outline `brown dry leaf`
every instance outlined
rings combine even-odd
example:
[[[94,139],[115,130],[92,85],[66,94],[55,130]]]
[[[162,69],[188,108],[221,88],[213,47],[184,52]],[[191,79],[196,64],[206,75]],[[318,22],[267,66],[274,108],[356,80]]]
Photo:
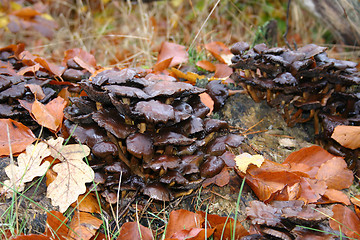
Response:
[[[21,123],[15,121],[11,119],[0,119],[0,156],[10,155],[9,140],[11,145],[11,154],[16,154],[24,151],[28,145],[36,140],[35,136],[32,131]],[[10,141],[8,137],[7,127],[8,125]]]
[[[298,200],[302,200],[306,203],[304,204],[311,203],[316,203],[321,197],[325,192],[327,188],[325,181],[312,179],[308,178],[301,178],[300,181],[300,188]]]
[[[7,191],[7,196],[10,197],[13,190],[6,187],[7,186],[14,189],[19,192],[23,191],[25,187],[25,183],[32,181],[36,177],[44,175],[51,164],[48,162],[41,163],[44,158],[50,155],[50,151],[48,148],[47,144],[43,142],[39,142],[38,144],[26,146],[26,153],[23,153],[18,156],[17,161],[18,166],[11,164],[5,167],[5,173],[11,180],[4,180],[4,185],[3,191]]]
[[[68,239],[77,239],[88,240],[95,235],[96,232],[103,222],[103,221],[88,213],[75,211],[74,217],[73,217],[69,226],[70,230],[69,231]]]
[[[188,52],[187,52],[185,47],[181,45],[175,43],[167,42],[163,42],[161,45],[157,61],[157,63],[161,62],[167,59],[172,58],[171,65],[170,63],[169,67],[173,67],[180,64],[185,63],[188,61]]]
[[[77,56],[75,56],[74,59],[75,62],[80,66],[88,71],[92,74],[96,71],[95,67],[89,64]]]
[[[205,76],[199,75],[195,73],[189,72],[186,73],[186,74],[177,69],[173,68],[171,68],[171,72],[178,78],[182,78],[188,81],[192,84],[196,84],[196,80],[205,78]]]
[[[202,225],[204,221],[204,218],[199,214],[195,213],[182,209],[179,210],[171,211],[166,231],[165,238],[171,238],[175,233],[180,231],[183,230],[190,230],[193,228],[201,228]]]
[[[201,102],[210,109],[209,113],[206,115],[210,116],[213,111],[214,107],[214,102],[213,100],[208,93],[204,92],[204,93],[199,94]]]
[[[154,65],[153,70],[153,72],[158,73],[156,72],[161,72],[168,68],[169,67],[171,62],[173,58],[168,58],[170,59],[166,59],[160,62],[158,62]]]
[[[220,187],[222,187],[228,184],[230,180],[230,176],[228,171],[226,167],[224,167],[220,173],[211,178],[208,178],[203,181],[202,185],[204,188],[213,183],[214,184]]]
[[[342,203],[346,205],[350,205],[350,201],[347,195],[341,191],[333,189],[327,189],[323,195],[328,201],[325,203]]]
[[[14,240],[53,240],[47,236],[35,234],[30,234],[28,235],[20,235],[10,239]]]
[[[214,229],[209,228],[205,230],[204,228],[193,228],[189,229],[185,229],[177,232],[173,235],[171,239],[174,240],[202,240],[207,239],[213,234],[214,230]],[[206,238],[205,236],[206,234]]]
[[[215,42],[212,42],[205,44],[205,48],[218,60],[222,63],[227,64],[227,65],[231,64],[231,58],[233,55],[228,47],[223,43],[218,41],[213,41]]]
[[[38,64],[34,64],[36,65],[21,68],[17,73],[17,74],[22,75],[23,75],[29,72],[33,74],[35,74],[40,68],[40,64],[36,63]]]
[[[227,78],[233,73],[233,69],[231,68],[226,64],[215,64],[216,70],[213,77],[216,78]]]
[[[45,105],[36,100],[32,103],[33,104],[27,102],[23,100],[19,100],[20,104],[30,112],[31,116],[38,124],[43,126],[49,129],[53,132],[58,132],[62,124],[64,113],[63,115],[63,111],[66,106],[66,102],[63,98],[59,97],[57,97]],[[29,111],[29,106],[31,105],[31,111]]]
[[[58,94],[58,96],[62,98],[66,101],[66,102],[68,106],[70,102],[69,97],[71,97],[71,95],[69,91],[68,92],[68,87],[64,87],[66,88],[62,88],[62,89]]]
[[[360,147],[360,126],[350,126],[338,125],[340,126],[336,126],[333,132],[331,137],[343,146],[354,150]]]
[[[117,240],[134,240],[138,239],[147,240],[152,240],[154,239],[151,230],[143,226],[136,222],[128,222],[124,224],[123,225],[120,230],[119,236],[118,236]],[[141,236],[140,234],[141,231]]]
[[[352,171],[347,168],[347,164],[346,163],[343,159],[342,157],[334,157],[321,165],[316,176],[317,179],[325,181],[328,187],[333,189],[340,190],[350,187],[353,182],[354,179]]]
[[[33,94],[34,94],[37,100],[42,100],[45,96],[45,94],[42,89],[40,85],[36,84],[26,84],[25,87],[28,87]]]
[[[90,154],[90,150],[88,146],[77,144],[71,144],[64,146],[62,146],[64,139],[60,137],[55,140],[51,139],[47,142],[51,147],[51,156],[60,160],[62,162],[53,166],[53,171],[57,173],[56,179],[48,185],[47,193],[47,197],[51,198],[53,206],[59,206],[60,212],[64,212],[72,203],[76,201],[79,195],[85,193],[86,189],[85,183],[93,181],[94,177],[94,172],[82,159]]]
[[[86,193],[79,196],[77,201],[70,205],[74,208],[77,208],[79,211],[93,213],[101,213],[101,208],[100,210],[99,202],[97,199],[97,198],[94,193]]]
[[[51,211],[47,213],[47,215],[46,226],[44,234],[48,236],[53,239],[64,240],[66,240],[68,235],[69,229],[67,225],[68,219],[61,213],[57,211]]]
[[[62,65],[65,66],[68,60],[76,57],[81,60],[88,65],[96,69],[97,66],[96,63],[95,57],[91,54],[84,50],[79,48],[73,48],[75,49],[70,49],[64,52],[65,56],[63,60],[62,61]],[[82,66],[83,68],[85,67],[83,66]],[[81,66],[79,63],[78,64]]]
[[[332,210],[334,214],[332,218],[330,218],[329,222],[330,226],[333,230],[338,231],[341,229],[341,233],[342,232],[346,234],[346,236],[358,239],[360,238],[360,220],[354,212],[349,209],[349,208],[339,204],[333,206]]]
[[[238,154],[235,158],[236,164],[237,169],[244,173],[245,174],[247,169],[250,164],[252,164],[258,167],[262,167],[261,166],[264,161],[264,157],[261,155],[252,155],[248,153],[243,153],[239,155]]]
[[[206,60],[200,60],[202,61],[198,61],[196,64],[196,66],[200,67],[201,68],[210,72],[215,72],[216,68],[216,66],[212,63]]]

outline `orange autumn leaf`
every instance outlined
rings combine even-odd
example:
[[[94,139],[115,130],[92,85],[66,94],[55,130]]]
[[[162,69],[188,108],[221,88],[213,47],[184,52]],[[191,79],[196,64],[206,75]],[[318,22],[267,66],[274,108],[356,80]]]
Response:
[[[336,126],[333,132],[331,137],[343,146],[354,150],[360,147],[360,126],[350,126],[338,125],[340,126]]]
[[[169,58],[164,60],[160,62],[158,62],[156,63],[153,68],[153,72],[158,73],[156,72],[161,72],[168,68],[169,67],[171,63],[173,58]]]
[[[325,193],[323,195],[328,201],[325,202],[328,203],[342,203],[346,205],[350,205],[350,201],[347,195],[341,191],[333,189],[326,189]],[[321,201],[320,203],[322,203]]]
[[[204,223],[204,218],[199,214],[195,213],[182,209],[179,210],[171,211],[169,219],[165,236],[165,238],[171,238],[175,233],[180,231],[183,230],[190,230],[193,228],[201,228],[203,221]]]
[[[212,63],[206,60],[200,60],[202,61],[198,61],[196,64],[196,66],[200,67],[201,68],[210,72],[214,72],[216,70],[216,66]]]
[[[202,184],[202,185],[204,188],[210,185],[210,184],[214,184],[220,187],[222,187],[228,184],[230,180],[230,176],[228,171],[226,167],[224,167],[221,172],[213,177],[205,179]]]
[[[51,211],[47,213],[47,217],[46,226],[44,234],[55,239],[63,240],[67,239],[67,234],[68,236],[69,229],[67,225],[68,219],[61,213],[57,211]]]
[[[233,72],[233,69],[231,68],[226,64],[215,64],[215,68],[216,68],[214,75],[214,78],[225,78],[229,77]]]
[[[41,100],[46,96],[42,89],[40,85],[34,84],[25,84],[25,87],[29,88],[31,92],[35,95],[36,99]]]
[[[156,64],[161,62],[167,59],[172,58],[172,60],[169,66],[169,67],[173,67],[180,64],[185,63],[188,61],[188,53],[186,50],[185,46],[180,45],[175,43],[167,42],[163,42],[161,45],[158,57]]]
[[[86,51],[82,49],[78,48],[73,48],[75,49],[70,49],[64,52],[65,56],[63,60],[62,61],[62,65],[65,66],[66,66],[67,61],[71,59],[77,60],[80,59],[81,61],[76,62],[81,66],[82,62],[86,63],[86,65],[88,65],[96,69],[96,61],[94,56]],[[87,67],[82,66],[83,68],[88,69],[84,67]],[[73,59],[76,57],[77,57],[77,59]]]
[[[28,235],[20,235],[10,239],[14,240],[51,240],[53,239],[47,236],[35,234],[30,234]]]
[[[153,240],[154,238],[151,230],[141,225],[137,222],[128,222],[124,224],[123,225],[120,230],[119,236],[118,236],[117,240],[133,240],[137,239],[148,240]],[[141,231],[141,236],[140,234]]]
[[[79,211],[93,213],[101,213],[101,208],[100,210],[99,202],[97,198],[94,193],[87,193],[79,195],[77,202],[73,202],[75,203],[71,204],[71,207],[78,209]]]
[[[327,188],[325,181],[318,180],[307,178],[301,178],[300,181],[300,193],[298,198],[296,199],[300,200],[304,200],[305,204],[310,203],[316,203],[321,197],[325,192]]]
[[[35,136],[32,131],[21,123],[15,121],[11,119],[0,119],[0,156],[5,156],[7,155],[20,153],[24,151],[26,147],[36,140]],[[7,125],[8,127],[10,140],[8,137]],[[11,145],[11,152],[10,152],[9,141]]]
[[[332,210],[334,214],[333,214],[332,218],[330,218],[329,222],[330,226],[333,230],[338,231],[341,229],[341,232],[345,233],[347,237],[358,239],[360,238],[360,220],[358,216],[352,211],[349,208],[339,204],[333,206]]]
[[[45,105],[36,100],[32,104],[23,100],[19,100],[20,104],[29,111],[32,118],[40,125],[45,127],[49,129],[53,132],[58,132],[62,124],[63,118],[63,111],[66,106],[66,102],[62,97],[57,97]]]
[[[209,113],[206,115],[210,116],[213,111],[214,107],[214,102],[213,100],[208,93],[204,92],[204,93],[199,94],[201,102],[210,109]]]
[[[68,239],[77,239],[88,240],[95,235],[96,232],[99,228],[103,222],[103,221],[92,215],[86,212],[81,212],[75,211],[74,217],[72,219],[70,225],[69,223],[69,228],[71,229],[68,234]]]
[[[228,47],[223,43],[218,41],[213,41],[215,42],[212,42],[205,44],[205,48],[218,60],[222,63],[224,64],[228,64],[232,63],[228,60],[230,60],[232,55],[233,55]]]

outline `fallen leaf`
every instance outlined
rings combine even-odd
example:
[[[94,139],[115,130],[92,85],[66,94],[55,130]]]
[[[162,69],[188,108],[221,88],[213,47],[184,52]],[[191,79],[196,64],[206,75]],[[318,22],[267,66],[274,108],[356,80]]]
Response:
[[[5,169],[5,173],[11,180],[4,180],[4,187],[3,191],[6,191],[8,196],[10,197],[12,192],[13,192],[12,188],[19,192],[23,191],[25,187],[25,183],[32,181],[36,177],[44,175],[51,164],[48,162],[41,163],[44,158],[50,155],[50,151],[46,143],[40,142],[36,144],[26,147],[26,152],[19,155],[17,159],[17,165],[13,164],[8,165]],[[7,186],[11,188],[7,188]]]
[[[153,232],[149,229],[136,222],[128,222],[124,224],[123,225],[120,230],[119,236],[118,236],[117,240],[134,240],[139,239],[146,240],[150,240],[154,239],[152,233]],[[141,236],[140,234],[141,231]]]
[[[299,197],[295,199],[302,200],[303,200],[305,204],[310,203],[316,203],[321,197],[325,192],[327,188],[326,182],[321,180],[317,180],[308,178],[303,178],[303,176],[300,180],[300,184]]]
[[[73,217],[69,226],[70,230],[69,231],[68,238],[73,239],[77,239],[88,240],[95,235],[96,232],[103,222],[103,221],[92,215],[88,213],[75,211],[74,217]]]
[[[204,188],[211,184],[214,184],[220,187],[222,187],[228,184],[230,180],[230,176],[228,171],[226,167],[224,167],[221,172],[213,177],[205,179],[202,184],[202,185]]]
[[[15,121],[11,119],[0,119],[0,156],[10,155],[10,153],[15,154],[22,152],[25,150],[27,146],[36,140],[35,136],[32,131],[21,123]],[[8,125],[10,140],[8,137],[7,127]],[[11,150],[10,152],[9,141],[11,145]]]
[[[40,85],[36,84],[26,84],[25,87],[28,87],[30,90],[35,96],[37,100],[42,100],[45,96],[45,95]]]
[[[171,62],[173,58],[169,58],[167,59],[166,59],[160,62],[158,62],[154,65],[153,70],[154,73],[158,72],[162,72],[163,71],[169,67]]]
[[[31,235],[20,235],[10,239],[14,240],[52,240],[51,238],[47,236],[34,234],[29,234]]]
[[[252,164],[258,167],[262,167],[261,166],[264,161],[264,157],[261,155],[252,155],[248,153],[243,153],[239,155],[238,154],[235,158],[237,170],[238,168],[241,172],[246,173],[246,169],[247,170],[249,165]]]
[[[37,64],[30,66],[21,68],[17,73],[17,74],[21,75],[25,75],[26,73],[31,72],[33,74],[35,74],[40,68],[40,64],[37,63]]]
[[[101,213],[101,208],[100,210],[99,202],[97,198],[94,193],[86,193],[79,196],[77,201],[70,205],[74,208],[78,209],[79,211],[93,213]]]
[[[173,67],[182,63],[186,63],[188,60],[188,52],[187,52],[185,47],[181,45],[175,43],[167,42],[163,42],[161,45],[157,61],[157,63],[161,62],[167,59],[172,58],[172,60],[169,66],[169,67]]]
[[[336,126],[331,136],[331,137],[343,146],[347,148],[349,148],[353,150],[359,148],[360,146],[360,126],[349,126],[340,125]]]
[[[360,237],[360,220],[354,212],[349,209],[349,208],[339,204],[333,206],[332,210],[334,214],[330,219],[329,222],[331,228],[336,231],[340,231],[346,234],[347,237],[351,237],[355,239],[359,239]]]
[[[66,106],[66,102],[63,98],[59,97],[58,97],[48,103],[48,104],[44,105],[35,99],[35,101],[31,104],[27,102],[24,100],[19,100],[20,104],[29,111],[29,104],[31,105],[31,109],[30,114],[32,117],[38,124],[47,128],[54,132],[60,131],[59,130],[62,124],[64,113],[63,115],[63,111]]]
[[[71,95],[69,91],[68,92],[68,87],[64,87],[66,88],[62,88],[62,89],[58,94],[58,96],[62,98],[66,101],[66,102],[68,106],[70,102],[69,97],[71,97]]]
[[[204,92],[204,93],[199,94],[201,102],[210,109],[209,113],[206,115],[210,116],[213,111],[214,107],[214,102],[213,100],[208,93]]]
[[[209,228],[205,230],[204,228],[192,228],[190,229],[185,229],[177,232],[173,235],[171,239],[182,240],[202,240],[207,239],[213,234],[214,230],[215,229]],[[206,234],[206,238],[205,236]]]
[[[203,221],[204,223],[204,218],[199,214],[195,213],[182,209],[179,210],[171,211],[166,231],[165,238],[172,238],[173,235],[177,232],[183,230],[189,230],[193,228],[201,228]]]
[[[69,229],[67,225],[68,219],[61,213],[57,211],[51,211],[47,213],[47,215],[46,226],[44,234],[53,239],[64,240],[66,240],[68,235]]]
[[[189,72],[186,73],[186,74],[177,69],[173,68],[171,68],[171,72],[174,73],[177,78],[182,78],[190,82],[190,83],[194,85],[198,79],[202,79],[206,77],[204,76],[202,76],[195,73]]]
[[[82,49],[78,48],[73,48],[75,49],[70,49],[64,52],[65,56],[63,60],[62,61],[62,65],[65,66],[66,66],[67,61],[76,57],[79,59],[80,59],[85,63],[96,69],[96,61],[94,56],[86,51]],[[83,66],[82,66],[83,68],[85,67]]]
[[[352,171],[347,168],[347,164],[346,163],[342,157],[334,157],[321,165],[316,176],[317,179],[325,181],[328,187],[333,189],[340,190],[350,187],[352,184],[354,179]]]
[[[231,64],[231,58],[233,55],[228,47],[223,43],[218,41],[213,41],[215,42],[212,42],[205,44],[205,48],[218,60],[222,63],[227,64],[227,65]]]
[[[48,142],[49,146],[51,146],[51,156],[62,161],[52,167],[53,171],[57,173],[56,179],[48,185],[47,193],[47,197],[51,198],[53,206],[59,206],[60,212],[64,212],[72,203],[76,201],[79,195],[85,193],[86,189],[85,183],[93,181],[94,177],[94,172],[82,159],[90,154],[90,150],[88,146],[77,144],[71,144],[64,146],[62,146],[64,139],[60,137],[55,140],[51,138]]]
[[[215,64],[215,67],[216,69],[213,77],[216,78],[227,78],[233,73],[233,69],[231,68],[226,64]]]
[[[214,72],[216,70],[216,66],[212,63],[206,60],[200,60],[202,61],[198,61],[196,64],[196,66],[200,67],[201,68],[210,72]]]
[[[328,202],[326,203],[342,203],[346,205],[350,205],[350,201],[347,195],[341,191],[333,189],[327,189],[323,195],[324,197],[328,199]]]
[[[92,74],[96,71],[95,67],[89,64],[79,57],[77,56],[75,56],[74,59],[75,62],[80,66],[85,69]]]

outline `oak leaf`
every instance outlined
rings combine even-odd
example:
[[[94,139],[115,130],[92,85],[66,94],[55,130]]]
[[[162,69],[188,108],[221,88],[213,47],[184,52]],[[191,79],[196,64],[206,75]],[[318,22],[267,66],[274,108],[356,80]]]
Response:
[[[77,144],[70,144],[63,147],[63,138],[60,137],[56,139],[51,139],[47,142],[51,147],[51,156],[61,161],[61,162],[53,166],[52,170],[58,174],[55,180],[48,185],[47,193],[47,197],[51,198],[53,206],[59,206],[60,212],[64,212],[72,203],[76,201],[79,195],[85,193],[86,189],[85,183],[93,181],[94,177],[94,171],[82,159],[90,154],[90,150],[88,146]]]
[[[241,172],[246,173],[246,171],[248,168],[250,164],[257,165],[255,166],[260,167],[264,161],[264,157],[260,155],[252,155],[248,153],[243,153],[239,155],[235,156],[236,166]]]
[[[32,181],[36,177],[44,175],[51,164],[48,162],[41,163],[44,158],[50,155],[50,151],[46,143],[40,142],[34,145],[30,145],[26,148],[26,152],[19,155],[17,161],[18,166],[13,163],[4,168],[6,174],[11,180],[5,180],[4,183],[5,187],[4,187],[3,191],[7,191],[7,195],[11,197],[12,188],[19,192],[23,191],[25,187],[25,183]]]

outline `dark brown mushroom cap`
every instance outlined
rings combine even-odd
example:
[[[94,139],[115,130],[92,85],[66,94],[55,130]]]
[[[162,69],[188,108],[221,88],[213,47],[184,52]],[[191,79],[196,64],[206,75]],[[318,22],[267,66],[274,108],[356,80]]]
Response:
[[[181,159],[179,170],[183,175],[187,175],[191,174],[198,173],[200,172],[199,168],[201,163],[203,162],[203,155],[188,155],[186,156],[182,156]]]
[[[201,164],[200,168],[200,172],[201,176],[206,178],[210,178],[216,175],[221,172],[221,171],[225,165],[224,161],[219,157],[214,156],[211,156],[207,157],[203,164]]]
[[[177,101],[175,102],[174,102],[172,106],[173,106],[174,109],[184,113],[191,114],[192,114],[193,110],[193,109],[190,104],[187,103],[182,101]]]
[[[119,71],[120,70],[113,69],[109,69],[102,71],[95,76],[91,78],[92,85],[93,84],[98,86],[102,86],[108,83],[111,84],[117,84],[121,85],[126,83],[126,80],[134,78],[137,72],[133,69],[127,68],[124,69]]]
[[[293,239],[290,233],[285,230],[271,228],[264,226],[259,227],[261,228],[260,232],[268,238],[271,239],[275,238],[273,239],[287,240],[291,240]]]
[[[104,167],[104,170],[107,172],[114,173],[118,173],[122,175],[122,178],[128,178],[131,174],[131,172],[129,168],[126,164],[121,161],[116,161],[115,163],[109,164]],[[120,179],[118,178],[117,180],[119,181]]]
[[[260,54],[266,51],[267,49],[268,51],[268,48],[265,43],[262,43],[255,45],[253,48],[256,53]]]
[[[160,171],[160,169],[164,169],[166,171],[169,169],[174,169],[178,167],[179,166],[180,158],[176,156],[172,155],[158,155],[160,156],[155,156],[153,160],[144,166],[145,168],[149,168],[153,170],[154,171]]]
[[[0,92],[0,101],[4,101],[8,99],[15,99],[20,98],[24,95],[26,91],[25,82],[22,82],[14,85],[12,85],[8,88]]]
[[[61,78],[67,81],[74,82],[76,82],[81,81],[84,76],[85,78],[85,73],[84,71],[70,68],[65,70],[61,77],[63,77]]]
[[[207,92],[211,97],[214,102],[214,111],[218,111],[225,103],[225,102],[229,95],[228,90],[225,86],[226,85],[222,84],[220,80],[213,80],[215,81],[210,81],[207,85],[206,90],[207,88]]]
[[[9,79],[2,75],[0,75],[0,91],[1,91],[9,87],[11,83],[10,79]]]
[[[292,85],[293,86],[297,85],[298,81],[297,80],[291,73],[287,72],[286,72],[284,73],[283,73],[279,75],[275,78],[274,77],[273,81],[279,84],[286,85],[284,84],[288,85]]]
[[[202,119],[197,117],[191,116],[191,117],[184,121],[183,121],[176,125],[176,127],[180,129],[181,133],[182,133],[187,136],[200,132],[204,130],[203,125],[203,121]]]
[[[314,60],[312,59],[304,59],[306,60],[299,61],[295,61],[291,64],[291,68],[295,71],[297,72],[308,68],[313,64],[314,64]]]
[[[239,135],[233,134],[228,134],[228,135],[220,137],[218,137],[212,140],[207,146],[206,153],[209,154],[217,156],[222,155],[226,150],[226,145],[227,145],[231,147],[237,147],[243,142],[244,138],[244,137]]]
[[[147,184],[143,189],[143,194],[148,196],[156,200],[163,201],[169,201],[173,198],[172,197],[169,190],[162,184],[160,183],[149,183],[151,184]]]
[[[95,86],[85,81],[83,81],[79,83],[82,88],[87,94],[90,99],[96,102],[99,102],[103,104],[110,104],[111,102],[110,98],[107,92],[99,88],[95,88]]]
[[[199,94],[205,91],[205,89],[203,89],[199,88],[187,83],[181,82],[163,81],[159,81],[154,84],[145,88],[144,89],[145,94],[146,93],[153,98],[155,97],[164,96],[170,96],[176,98],[176,97],[185,96],[192,94]]]
[[[264,55],[265,54],[279,55],[286,51],[286,48],[282,47],[275,47],[271,48],[267,50],[264,51]]]
[[[187,137],[185,135],[165,130],[165,131],[160,132],[154,136],[154,146],[160,146],[173,145],[177,146],[188,145],[192,144],[195,140]]]
[[[94,175],[94,183],[97,184],[104,184],[106,181],[106,175],[104,173],[100,172],[95,172]]]
[[[200,118],[204,118],[210,111],[210,110],[207,106],[202,103],[199,96],[198,95],[194,95],[194,96],[190,98],[188,102],[191,106],[193,110],[193,115]]]
[[[111,101],[111,102],[114,106],[118,112],[122,117],[122,118],[129,117],[131,114],[130,106],[126,103],[124,103],[122,99],[118,99],[113,93],[109,93],[108,95]]]
[[[323,133],[325,138],[330,139],[333,132],[336,126],[341,125],[349,125],[349,121],[346,119],[340,116],[325,114],[319,114],[319,116],[322,121],[321,123],[323,128]]]
[[[173,120],[175,119],[175,115],[173,107],[170,105],[164,104],[159,101],[155,100],[152,100],[148,101],[142,101],[137,103],[135,107],[135,111],[137,112],[145,118],[146,122],[151,123],[158,123],[160,122],[165,123],[169,121],[169,120]]]
[[[93,100],[92,102],[89,97],[85,96],[80,96],[82,97],[70,97],[69,100],[76,106],[77,106],[82,113],[91,113],[94,111],[96,111],[96,104]]]
[[[327,50],[327,47],[323,47],[313,44],[308,44],[298,49],[297,52],[301,53],[305,53],[305,58],[309,58],[324,52]]]
[[[108,85],[103,87],[105,89],[117,96],[124,97],[134,98],[143,99],[145,100],[150,98],[150,96],[140,89],[138,88],[124,86],[116,85]]]
[[[246,42],[238,42],[234,44],[230,49],[231,53],[235,55],[240,55],[242,54],[250,48],[250,45]]]
[[[311,101],[302,102],[300,101],[294,101],[294,106],[302,109],[308,111],[308,110],[317,109],[321,108],[322,106],[321,102],[317,100],[313,100]]]
[[[228,129],[229,127],[228,123],[225,121],[217,119],[206,118],[203,122],[204,122],[204,129],[206,133],[217,132],[222,129]]]
[[[285,59],[281,56],[269,54],[264,54],[263,57],[266,61],[274,64],[277,64],[283,67],[288,68],[290,64],[288,61],[284,60]]]
[[[170,185],[174,184],[185,185],[189,183],[189,181],[182,175],[177,171],[171,170],[169,171],[163,175],[161,176],[159,181],[162,183],[168,184]]]
[[[292,63],[296,61],[301,61],[305,59],[306,59],[306,54],[302,52],[291,51],[289,50],[284,52],[281,54],[281,58],[282,56],[284,60],[290,63]]]
[[[134,133],[127,137],[126,142],[127,150],[134,156],[138,158],[143,158],[149,160],[153,155],[154,154],[153,143],[152,139],[146,135],[141,133]]]
[[[113,143],[108,141],[103,141],[105,142],[100,142],[95,144],[92,149],[92,153],[97,157],[101,159],[104,159],[109,156],[113,156],[117,155],[118,151],[118,150],[117,146]]]
[[[104,128],[118,138],[123,139],[124,139],[129,135],[137,131],[137,128],[134,126],[126,124],[122,115],[117,112],[114,108],[102,108],[94,113],[92,117],[95,122],[100,126]]]
[[[63,110],[65,118],[71,120],[72,122],[79,123],[88,124],[93,122],[92,117],[92,112],[88,113],[83,113],[80,108],[75,105],[72,105],[67,107]]]

